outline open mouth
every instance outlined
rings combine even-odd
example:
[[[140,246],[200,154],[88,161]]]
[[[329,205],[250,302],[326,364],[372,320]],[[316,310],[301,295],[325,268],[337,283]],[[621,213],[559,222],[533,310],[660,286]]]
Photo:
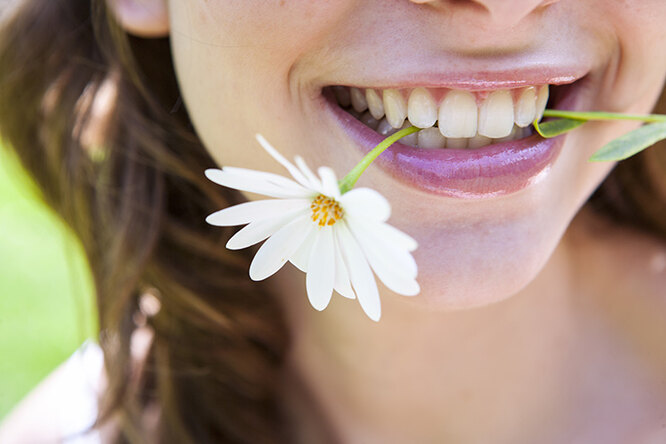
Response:
[[[546,84],[507,90],[485,91],[471,91],[441,88],[378,89],[341,86],[329,87],[338,105],[366,126],[385,137],[409,126],[423,128],[420,132],[403,138],[400,143],[409,146],[430,149],[475,149],[498,143],[526,138],[534,134],[531,124],[536,119],[540,119],[549,101],[550,86]],[[554,86],[553,103],[559,95],[564,87]]]
[[[427,192],[458,198],[473,198],[497,196],[515,192],[543,179],[558,156],[565,136],[546,140],[533,132],[532,121],[541,118],[545,109],[572,109],[576,104],[581,77],[564,84],[538,84],[510,89],[485,90],[419,87],[382,89],[335,85],[324,88],[323,93],[329,108],[362,152],[367,152],[387,136],[410,125],[422,128],[419,132],[403,138],[385,151],[377,160],[379,165],[395,178]]]

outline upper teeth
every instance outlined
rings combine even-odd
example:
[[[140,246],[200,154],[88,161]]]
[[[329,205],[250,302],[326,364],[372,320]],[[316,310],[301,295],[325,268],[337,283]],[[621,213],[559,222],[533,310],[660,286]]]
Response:
[[[476,98],[469,92],[465,91],[451,90],[445,97],[440,106],[438,117],[438,125],[442,134],[447,137],[461,138],[462,137],[474,137],[477,133],[479,111],[478,113]]]
[[[411,139],[418,140],[418,146],[429,148],[442,147],[477,147],[489,144],[492,140],[524,137],[530,131],[526,129],[536,118],[540,119],[543,114],[549,94],[548,85],[527,87],[511,90],[499,90],[488,92],[473,92],[461,90],[417,88],[409,89],[386,89],[382,90],[339,87],[334,88],[338,102],[345,107],[351,105],[359,115],[368,110],[361,120],[369,126],[377,128],[381,125],[383,132],[388,134],[390,129],[396,130],[408,124],[421,128],[431,128],[437,124],[441,138],[433,131],[421,131],[418,136]]]

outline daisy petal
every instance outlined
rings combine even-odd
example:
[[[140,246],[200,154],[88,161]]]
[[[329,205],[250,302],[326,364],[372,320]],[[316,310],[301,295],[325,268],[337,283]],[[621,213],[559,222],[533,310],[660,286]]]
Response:
[[[412,255],[407,251],[398,247],[398,246],[389,242],[377,234],[377,224],[368,224],[351,218],[346,221],[350,230],[360,243],[362,239],[365,242],[360,244],[362,247],[366,243],[379,252],[380,255],[386,259],[390,259],[391,263],[395,264],[395,272],[414,279],[417,275],[418,267]]]
[[[390,205],[386,199],[378,192],[369,188],[354,188],[340,197],[339,201],[345,211],[345,213],[357,218],[378,222],[385,222],[390,216],[391,210]]]
[[[333,233],[331,226],[319,229],[311,252],[308,264],[308,271],[306,277],[306,287],[308,298],[311,304],[316,310],[320,311],[326,308],[331,298],[333,290],[335,274],[335,255]]]
[[[338,182],[336,176],[334,172],[331,168],[327,167],[321,167],[317,170],[322,181],[322,192],[327,196],[332,197],[337,200],[341,198]]]
[[[413,251],[417,249],[418,245],[417,241],[407,234],[388,224],[378,224],[375,231],[376,235],[388,241],[397,247],[409,251]]]
[[[273,235],[266,240],[259,249],[251,263],[249,272],[251,280],[258,281],[263,280],[277,272],[287,261],[292,254],[299,248],[314,226],[309,220],[309,215],[306,214],[297,218],[290,223],[282,227]]]
[[[416,265],[409,253],[401,250],[389,248],[389,245],[377,241],[371,238],[370,234],[358,225],[349,222],[348,227],[363,251],[367,260],[379,279],[383,282],[386,287],[399,294],[407,296],[413,296],[419,293],[420,288],[415,279],[416,275]]]
[[[236,167],[223,167],[222,171],[233,176],[236,180],[241,179],[249,180],[263,186],[276,186],[294,193],[307,191],[307,196],[314,194],[315,192],[307,187],[301,185],[291,179],[272,173]]]
[[[306,238],[296,252],[290,257],[289,261],[300,270],[303,272],[307,272],[308,268],[308,264],[310,256],[317,234],[317,230],[310,230],[310,234]]]
[[[381,318],[381,308],[378,290],[375,280],[369,265],[360,248],[344,223],[339,223],[339,227],[337,230],[341,242],[343,257],[348,270],[350,274],[351,282],[361,306],[370,319],[377,321]]]
[[[206,176],[212,181],[220,185],[242,191],[254,192],[260,194],[272,197],[283,198],[304,198],[312,196],[313,192],[291,180],[275,174],[234,167],[226,167],[222,170],[216,169],[209,169],[205,171]]]
[[[307,211],[307,209],[297,209],[286,212],[274,217],[253,221],[235,234],[227,241],[226,248],[232,250],[237,250],[245,248],[260,242],[277,232],[281,228],[297,217],[301,213]]]
[[[206,222],[212,225],[221,226],[231,226],[240,225],[264,219],[273,218],[285,213],[298,208],[306,209],[310,203],[310,199],[269,199],[267,200],[251,201],[229,207],[211,214],[206,218]]]
[[[322,186],[321,182],[312,171],[308,166],[305,161],[301,156],[295,156],[294,160],[295,160],[296,164],[303,174],[308,180],[310,183],[310,188],[317,190],[320,193],[322,193]]]
[[[300,171],[283,156],[260,134],[255,134],[255,137],[260,144],[268,154],[272,156],[276,161],[286,168],[295,180],[308,189],[309,185],[307,180]]]
[[[253,181],[257,181],[287,188],[299,189],[308,188],[302,186],[293,180],[289,178],[273,173],[238,167],[225,166],[221,169],[225,174],[249,178]]]
[[[372,232],[376,239],[380,239],[384,242],[400,250],[413,251],[418,247],[418,243],[410,236],[390,225],[385,223],[369,223],[363,219],[348,216],[346,219],[354,222],[352,223],[362,225],[367,229]]]
[[[334,290],[344,297],[355,300],[356,296],[351,285],[348,271],[341,253],[341,244],[337,230],[334,229],[335,253],[335,279]]]

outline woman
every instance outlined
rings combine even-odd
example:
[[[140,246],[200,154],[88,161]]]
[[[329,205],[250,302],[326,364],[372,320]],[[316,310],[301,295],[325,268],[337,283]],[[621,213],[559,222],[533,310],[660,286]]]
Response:
[[[657,146],[618,166],[586,160],[605,143],[635,127],[636,123],[590,123],[549,144],[522,128],[545,104],[546,85],[550,91],[549,108],[648,113],[661,95],[666,73],[663,39],[666,4],[661,0],[298,1],[109,0],[105,3],[69,1],[26,1],[9,16],[0,41],[0,131],[14,146],[52,204],[81,237],[95,276],[107,380],[100,405],[102,440],[125,442],[279,442],[634,443],[665,442],[666,335],[666,154]],[[284,174],[255,141],[254,133],[262,133],[287,159],[301,154],[313,166],[328,165],[341,175],[361,159],[363,151],[406,120],[430,128],[435,114],[439,130],[396,147],[366,171],[360,183],[380,191],[392,203],[391,223],[417,240],[419,295],[407,299],[380,286],[382,320],[372,323],[354,301],[335,295],[324,312],[313,311],[307,300],[303,274],[290,265],[260,284],[247,279],[251,251],[226,252],[225,242],[236,231],[207,226],[203,218],[212,211],[258,196],[221,188],[207,181],[202,172],[216,163]],[[139,329],[152,337],[145,353],[131,354],[131,337]],[[145,298],[160,302],[159,312],[139,308]],[[520,103],[524,94],[531,98],[526,112]],[[56,429],[40,435],[62,437]]]

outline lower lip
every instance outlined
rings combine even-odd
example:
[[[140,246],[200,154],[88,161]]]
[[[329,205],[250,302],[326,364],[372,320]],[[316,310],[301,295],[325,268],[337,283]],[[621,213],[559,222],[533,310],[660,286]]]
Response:
[[[422,191],[444,196],[463,199],[474,199],[494,197],[514,193],[533,185],[545,177],[558,157],[566,135],[546,140],[536,134],[527,138],[495,144],[472,150],[448,149],[420,149],[397,143],[393,144],[377,158],[376,163],[396,179]],[[331,98],[326,98],[327,104],[364,155],[384,139],[383,137],[340,108]]]

